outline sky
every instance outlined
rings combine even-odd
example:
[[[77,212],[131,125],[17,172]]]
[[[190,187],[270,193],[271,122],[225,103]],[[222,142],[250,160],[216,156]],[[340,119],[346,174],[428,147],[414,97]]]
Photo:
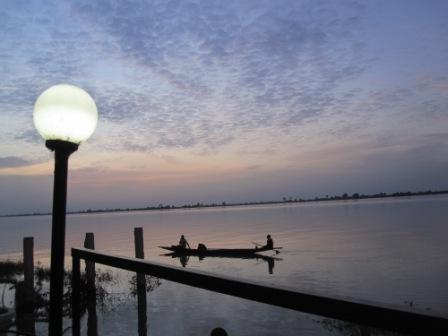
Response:
[[[0,215],[51,211],[54,155],[46,149],[33,124],[33,106],[39,94],[52,85],[64,83],[79,86],[91,94],[98,106],[99,120],[95,133],[71,156],[68,187],[68,209],[73,210],[174,204],[273,200],[291,196],[301,198],[348,193],[365,193],[448,189],[448,0],[307,1],[298,0],[154,1],[88,0],[82,1],[0,0]]]

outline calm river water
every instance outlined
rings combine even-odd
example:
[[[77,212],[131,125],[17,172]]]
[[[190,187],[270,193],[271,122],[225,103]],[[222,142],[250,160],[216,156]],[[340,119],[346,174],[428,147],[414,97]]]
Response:
[[[175,244],[183,233],[193,247],[202,242],[209,247],[253,247],[252,242],[265,242],[266,233],[272,234],[276,246],[284,247],[271,271],[267,262],[261,259],[190,258],[186,267],[255,280],[274,285],[283,285],[301,290],[409,307],[409,301],[415,309],[428,310],[448,316],[448,196],[328,202],[258,206],[80,215],[70,215],[67,219],[67,256],[71,246],[81,246],[86,232],[94,232],[97,250],[129,256],[134,254],[133,227],[143,227],[145,238],[145,255],[147,259],[179,266],[180,260],[162,256],[163,252],[158,246]],[[161,284],[148,295],[148,335],[208,335],[215,326],[224,327],[230,335],[333,335],[318,317],[247,301],[184,286],[161,280]],[[35,259],[47,265],[49,256],[51,218],[47,216],[0,218],[0,260],[21,258],[21,241],[24,236],[33,236],[35,240]],[[125,296],[97,312],[99,335],[137,334],[136,298]],[[119,281],[109,289],[118,296],[130,289],[126,281]],[[130,278],[131,274],[115,271],[119,279]],[[36,328],[44,333],[45,325]]]

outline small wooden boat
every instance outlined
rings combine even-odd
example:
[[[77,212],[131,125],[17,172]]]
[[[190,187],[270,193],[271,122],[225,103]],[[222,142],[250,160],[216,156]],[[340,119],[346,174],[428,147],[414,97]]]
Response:
[[[179,246],[173,245],[171,246],[158,246],[161,248],[172,252],[178,255],[186,255],[209,256],[223,256],[221,257],[230,256],[239,256],[243,257],[246,256],[250,256],[260,252],[273,250],[278,253],[278,249],[281,249],[281,247],[271,248],[262,247],[256,248],[249,248],[233,249],[229,248],[225,249],[219,248],[193,249],[183,248]]]
[[[261,254],[256,253],[246,254],[226,254],[216,255],[202,254],[192,255],[182,254],[174,252],[162,254],[160,255],[173,258],[182,258],[197,257],[201,260],[207,258],[221,258],[244,259],[250,259],[263,260],[268,262],[273,261],[282,261],[283,259],[273,256],[268,256]]]

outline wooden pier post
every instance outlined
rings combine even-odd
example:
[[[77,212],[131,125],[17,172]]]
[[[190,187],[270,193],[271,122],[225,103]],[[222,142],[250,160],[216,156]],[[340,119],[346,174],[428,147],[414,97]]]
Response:
[[[87,300],[86,299],[87,317],[87,336],[96,336],[98,333],[96,306],[96,294],[95,279],[96,275],[95,266],[95,262],[91,261],[85,261],[86,278]],[[94,233],[90,232],[85,234],[84,247],[93,250],[95,249],[94,237]]]
[[[34,257],[33,253],[34,245],[34,241],[33,237],[25,237],[23,240],[23,264],[24,280],[18,283],[17,283],[15,296],[16,312],[16,325],[17,331],[30,335],[35,335],[34,307],[35,305],[34,278]]]
[[[25,237],[23,240],[23,254],[24,276],[24,281],[25,285],[29,290],[34,291],[34,258],[33,253],[34,245],[34,241],[33,237]]]
[[[80,304],[81,298],[80,287],[80,259],[72,255],[72,296],[71,300],[72,306],[72,336],[80,336],[80,325],[81,309]]]
[[[137,274],[137,289],[138,311],[138,328],[139,336],[147,336],[147,311],[146,288],[146,279],[145,274]],[[143,228],[139,227],[140,228],[134,228],[135,255],[136,258],[144,259],[144,247]]]
[[[86,275],[87,285],[89,289],[93,287],[95,287],[95,275],[96,277],[95,268],[95,263],[92,261],[86,261],[86,265],[85,269],[86,271]],[[94,237],[94,233],[90,232],[85,234],[84,247],[90,249],[94,250],[95,248]]]
[[[18,283],[16,289],[16,312],[19,316],[19,314],[28,313],[32,313],[34,309],[34,268],[33,245],[33,237],[25,237],[23,240],[23,262],[24,280]]]

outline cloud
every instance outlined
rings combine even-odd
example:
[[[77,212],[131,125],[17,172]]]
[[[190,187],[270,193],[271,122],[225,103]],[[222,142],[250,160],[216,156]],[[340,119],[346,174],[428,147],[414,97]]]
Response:
[[[347,4],[338,6],[313,2],[285,1],[282,5],[258,1],[218,3],[198,3],[190,1],[159,1],[127,3],[116,1],[82,2],[73,5],[70,11],[116,47],[116,56],[128,67],[127,73],[139,79],[125,85],[94,89],[105,118],[121,122],[141,120],[140,127],[134,124],[133,131],[140,140],[139,146],[145,148],[150,144],[143,134],[148,131],[158,136],[153,145],[162,148],[191,148],[199,146],[217,149],[238,138],[241,133],[252,132],[264,127],[289,128],[326,115],[328,109],[339,103],[334,91],[343,81],[360,76],[366,64],[362,54],[363,43],[352,33],[361,22],[362,8]]]
[[[94,2],[85,0],[68,4],[59,2],[9,3],[2,8],[2,40],[0,47],[2,73],[0,99],[1,113],[19,118],[30,125],[28,129],[23,128],[15,138],[33,144],[38,138],[32,129],[30,114],[36,97],[49,86],[61,82],[69,82],[87,89],[95,97],[100,113],[100,125],[95,137],[103,151],[117,150],[147,152],[166,149],[189,150],[207,154],[218,152],[247,138],[268,137],[273,144],[286,133],[291,143],[318,124],[321,129],[314,136],[329,135],[339,139],[374,133],[385,115],[400,115],[402,120],[412,113],[442,119],[448,103],[441,93],[446,88],[446,75],[421,77],[418,83],[425,92],[419,94],[411,83],[378,88],[371,85],[370,79],[381,66],[377,60],[372,61],[370,36],[364,33],[369,29],[369,6],[355,1],[328,2],[316,1],[228,1],[224,2],[170,1],[127,1],[107,0]]]
[[[21,167],[30,165],[35,164],[32,162],[19,157],[11,156],[7,156],[9,157],[0,157],[0,169],[3,168],[10,168]]]
[[[353,34],[362,21],[363,8],[349,1],[337,5],[312,1],[284,1],[280,4],[269,1],[225,2],[167,1],[149,1],[127,2],[106,0],[96,2],[84,1],[68,4],[50,3],[15,5],[11,3],[4,9],[5,17],[2,26],[8,33],[0,46],[0,54],[8,61],[0,95],[0,106],[11,115],[26,117],[39,94],[50,85],[67,82],[83,87],[94,96],[100,112],[100,119],[109,123],[126,141],[112,140],[107,147],[135,151],[146,151],[154,149],[187,149],[198,148],[206,152],[217,151],[244,135],[268,127],[276,128],[282,132],[327,116],[330,110],[341,103],[335,92],[342,82],[358,76],[364,71],[363,43]],[[31,129],[18,137],[32,143]]]
[[[30,129],[23,131],[23,132],[16,135],[15,138],[15,139],[20,140],[22,140],[29,143],[36,144],[40,144],[43,142],[42,138],[39,134],[36,129],[32,128],[34,129]]]

